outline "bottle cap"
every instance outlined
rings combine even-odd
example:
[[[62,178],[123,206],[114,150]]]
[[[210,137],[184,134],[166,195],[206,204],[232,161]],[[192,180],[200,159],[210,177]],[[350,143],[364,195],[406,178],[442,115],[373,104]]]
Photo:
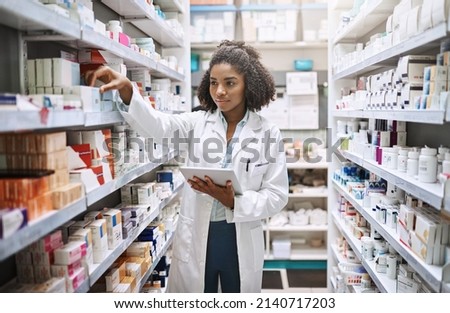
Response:
[[[426,148],[422,148],[420,153],[422,154],[420,155],[429,156],[435,156],[437,153],[437,149],[433,148],[425,147]]]

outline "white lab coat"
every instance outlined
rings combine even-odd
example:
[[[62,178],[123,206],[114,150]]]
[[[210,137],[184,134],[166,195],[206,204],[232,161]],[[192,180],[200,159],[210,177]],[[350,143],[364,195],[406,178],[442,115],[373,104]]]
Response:
[[[264,260],[264,239],[261,221],[281,211],[288,201],[288,181],[286,163],[281,134],[278,128],[256,113],[250,111],[249,118],[242,130],[233,150],[233,167],[243,189],[243,194],[235,196],[234,211],[226,210],[227,222],[236,224],[237,246],[241,286],[241,292],[261,292],[262,272]],[[189,141],[189,153],[198,159],[188,158],[187,166],[210,167],[220,167],[220,162],[210,163],[215,156],[222,160],[226,150],[226,133],[218,111],[212,114],[202,111],[171,115],[156,111],[141,98],[135,90],[128,111],[122,113],[126,121],[143,136],[155,138],[172,138],[175,131],[179,131],[181,136],[187,138],[190,131],[194,132]],[[168,283],[168,292],[203,292],[207,241],[209,224],[213,198],[207,195],[195,192],[187,183],[184,187],[181,207],[173,244],[173,254]],[[203,142],[208,139],[211,145],[208,156]],[[261,144],[266,137],[273,138],[271,144]],[[217,143],[221,143],[222,149],[217,149]],[[200,138],[200,143],[195,143],[195,138]],[[247,166],[248,158],[252,161]]]

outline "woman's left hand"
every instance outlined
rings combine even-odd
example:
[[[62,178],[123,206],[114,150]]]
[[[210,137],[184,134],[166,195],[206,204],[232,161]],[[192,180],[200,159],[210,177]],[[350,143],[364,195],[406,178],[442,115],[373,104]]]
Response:
[[[234,190],[231,181],[228,181],[225,186],[218,185],[214,183],[212,179],[205,175],[205,179],[203,180],[195,176],[194,175],[193,179],[189,179],[188,182],[193,189],[200,192],[207,194],[214,198],[223,204],[223,205],[232,209],[234,208]]]

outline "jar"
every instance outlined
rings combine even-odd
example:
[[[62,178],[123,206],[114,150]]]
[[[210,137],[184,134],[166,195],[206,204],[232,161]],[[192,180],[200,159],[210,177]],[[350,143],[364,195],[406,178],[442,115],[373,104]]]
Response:
[[[362,250],[362,257],[367,260],[373,260],[374,258],[374,240],[368,236],[364,236],[359,240],[361,240]]]
[[[406,172],[407,170],[408,151],[409,150],[404,149],[400,149],[399,152],[397,163],[397,170],[401,172]]]
[[[386,270],[387,277],[394,280],[397,276],[397,259],[396,255],[392,254],[389,254],[387,257],[387,272]]]
[[[443,162],[445,158],[445,154],[448,152],[450,152],[448,148],[444,147],[442,145],[438,148],[437,163],[437,175],[438,175],[443,172]]]
[[[437,176],[437,156],[436,158],[437,150],[433,148],[426,147],[421,149],[421,154],[420,152],[419,160],[418,177],[420,182],[429,183],[435,183]]]
[[[409,153],[408,151],[407,170],[407,175],[411,177],[413,177],[417,175],[418,173],[418,166],[419,152],[417,151],[410,151]]]
[[[361,277],[361,288],[366,289],[372,288],[371,287],[371,279],[369,274],[367,273],[363,273]]]
[[[118,33],[123,32],[121,25],[119,20],[109,20],[107,26],[107,30],[112,32],[114,33]]]
[[[450,152],[446,152],[448,153],[445,153],[445,158],[442,164],[442,173],[450,174]]]

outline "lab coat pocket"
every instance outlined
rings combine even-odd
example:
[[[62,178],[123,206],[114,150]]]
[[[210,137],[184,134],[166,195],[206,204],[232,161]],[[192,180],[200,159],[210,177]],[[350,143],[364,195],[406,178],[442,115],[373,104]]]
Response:
[[[263,268],[264,260],[264,240],[262,226],[260,225],[250,230],[251,237],[252,241],[253,254],[254,258],[254,270],[257,271],[261,270]]]
[[[257,163],[253,168],[252,172],[252,176],[257,176],[264,175],[268,168],[269,163],[267,162],[265,163]]]
[[[252,190],[259,190],[261,186],[263,176],[266,172],[268,168],[268,163],[256,163],[252,168],[250,175],[251,178],[249,179],[250,185]]]
[[[176,233],[174,238],[173,247],[173,256],[183,262],[188,262],[191,251],[192,237],[192,228],[193,220],[180,214],[179,213],[179,218]]]

